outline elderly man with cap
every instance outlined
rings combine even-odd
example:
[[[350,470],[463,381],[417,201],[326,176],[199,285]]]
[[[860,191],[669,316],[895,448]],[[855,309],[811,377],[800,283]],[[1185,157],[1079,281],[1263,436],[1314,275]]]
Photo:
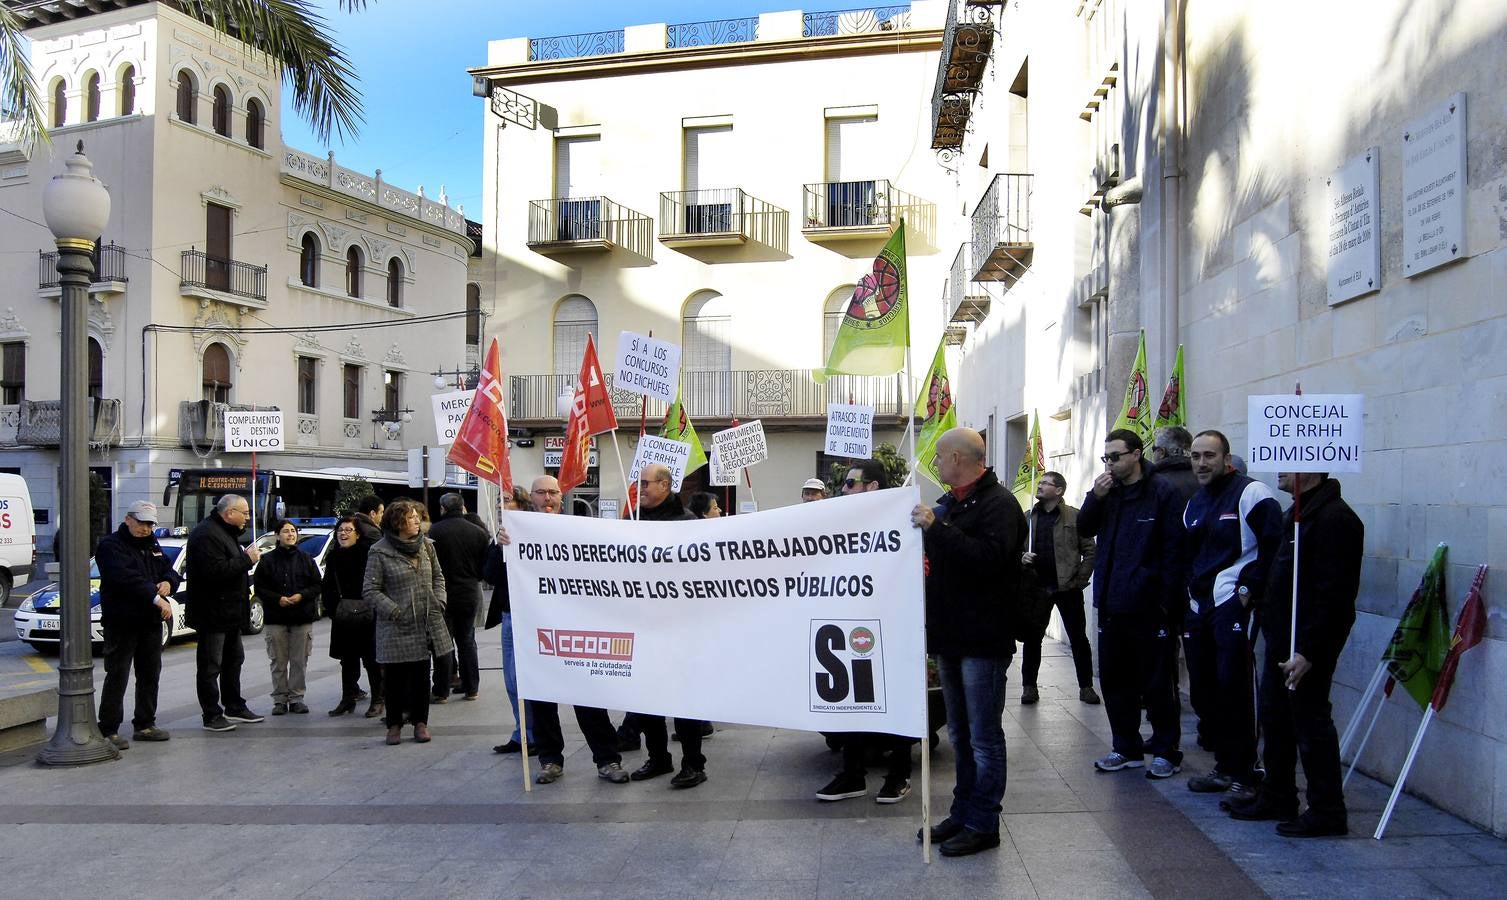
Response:
[[[134,662],[136,678],[135,703],[132,720],[134,741],[165,742],[171,735],[155,725],[161,663],[163,623],[173,615],[169,598],[182,580],[152,534],[158,519],[157,508],[147,500],[131,503],[117,531],[100,539],[95,557],[100,577],[99,592],[105,651],[104,660],[105,676],[99,711],[99,727],[117,749],[126,750],[130,743],[119,735],[126,685]]]
[[[826,498],[827,493],[825,484],[818,478],[813,477],[806,480],[803,484],[801,490],[801,500],[803,503],[808,502],[818,501]]]

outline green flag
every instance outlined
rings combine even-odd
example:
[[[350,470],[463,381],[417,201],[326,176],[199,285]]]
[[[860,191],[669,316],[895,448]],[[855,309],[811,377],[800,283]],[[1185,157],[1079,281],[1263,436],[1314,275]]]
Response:
[[[1152,417],[1147,386],[1146,348],[1144,330],[1140,334],[1138,350],[1127,385],[1121,412],[1111,429],[1129,429],[1138,435],[1148,447],[1153,441]]]
[[[904,366],[905,349],[909,346],[906,258],[904,238],[905,224],[903,219],[873,262],[872,270],[860,280],[845,311],[824,369],[813,369],[812,378],[823,384],[833,374],[887,375],[899,372]]]
[[[941,480],[936,461],[936,443],[945,431],[957,426],[957,417],[945,361],[945,341],[939,344],[930,369],[922,385],[915,411],[915,417],[922,421],[916,447],[917,457],[917,467],[939,485],[947,487]]]
[[[1179,344],[1173,369],[1156,416],[1155,430],[1170,426],[1187,426],[1187,419],[1184,381],[1183,345]]]
[[[1046,471],[1043,446],[1040,432],[1039,413],[1033,413],[1034,420],[1026,449],[1012,485],[1011,491],[1020,501],[1023,508],[1029,510],[1035,502],[1034,497],[1036,483]]]
[[[667,410],[666,417],[659,436],[690,444],[691,448],[685,471],[688,475],[707,463],[706,454],[682,402],[681,393],[678,385],[675,403]]]
[[[1441,542],[1436,549],[1419,585],[1403,612],[1396,629],[1381,658],[1388,664],[1389,680],[1387,684],[1388,695],[1394,682],[1400,683],[1424,709],[1428,706],[1447,655],[1451,638],[1449,622],[1444,600],[1447,546]]]

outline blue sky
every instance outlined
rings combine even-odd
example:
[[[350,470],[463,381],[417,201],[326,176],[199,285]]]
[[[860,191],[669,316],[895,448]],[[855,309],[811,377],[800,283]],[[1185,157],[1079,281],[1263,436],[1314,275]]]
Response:
[[[615,29],[628,25],[657,22],[680,23],[754,15],[767,10],[795,8],[828,9],[867,5],[862,2],[776,2],[761,6],[756,0],[438,0],[374,0],[363,13],[343,14],[334,0],[314,0],[327,17],[359,74],[367,118],[358,138],[322,145],[284,103],[282,137],[290,147],[319,155],[334,149],[339,164],[367,173],[382,168],[384,181],[412,191],[422,183],[428,196],[437,197],[443,184],[452,205],[464,205],[470,218],[476,219],[481,206],[483,100],[473,97],[466,68],[485,63],[487,41],[519,36],[538,37]]]

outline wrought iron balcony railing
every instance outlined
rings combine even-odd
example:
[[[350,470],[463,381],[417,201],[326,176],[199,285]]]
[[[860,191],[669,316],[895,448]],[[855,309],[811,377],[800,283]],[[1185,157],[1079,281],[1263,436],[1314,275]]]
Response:
[[[17,444],[45,447],[60,447],[63,406],[61,400],[23,401],[19,405],[15,440]],[[85,399],[89,406],[86,415],[90,431],[88,442],[95,445],[111,446],[120,444],[121,403],[119,399],[89,397]]]
[[[624,52],[624,29],[530,39],[529,45],[529,61],[543,61],[616,54]]]
[[[933,150],[955,151],[962,146],[970,116],[973,97],[980,88],[994,40],[994,22],[990,8],[969,0],[949,0],[945,21],[943,41],[932,99]]]
[[[982,290],[973,289],[973,273],[967,262],[970,245],[965,243],[960,246],[950,268],[944,307],[945,311],[944,327],[968,322],[981,323],[988,315],[990,299]]]
[[[821,37],[895,30],[906,26],[910,5],[899,5],[811,12],[803,13],[803,37]]]
[[[193,447],[216,446],[223,448],[224,438],[224,415],[225,411],[277,410],[277,406],[255,406],[243,404],[229,404],[203,400],[180,402],[179,428],[180,442],[185,446]]]
[[[758,39],[759,16],[668,25],[665,45],[670,49],[681,49],[702,46],[747,43]]]
[[[604,197],[560,198],[531,201],[529,211],[528,245],[541,252],[552,250],[595,249],[609,250],[618,247],[652,259],[652,220],[647,216]]]
[[[206,289],[264,302],[267,298],[267,268],[233,260],[219,258],[197,250],[188,250],[181,253],[181,288]]]
[[[105,245],[97,245],[93,257],[95,272],[93,279],[94,284],[127,282],[125,249],[113,243]],[[39,251],[39,290],[59,289],[60,283],[57,267],[58,255],[57,251]]]
[[[1031,234],[1031,202],[1033,179],[1032,174],[1002,173],[994,177],[978,203],[971,218],[971,258],[974,269],[972,280],[1016,282],[1030,266],[1034,250]]]
[[[889,180],[874,180],[814,183],[805,185],[803,203],[804,230],[808,232],[829,229],[888,229],[892,223],[893,195]]]
[[[788,224],[788,212],[752,196],[738,188],[664,192],[660,196],[659,239],[666,244],[693,244],[742,243],[751,240],[773,246],[782,246],[781,241]]]

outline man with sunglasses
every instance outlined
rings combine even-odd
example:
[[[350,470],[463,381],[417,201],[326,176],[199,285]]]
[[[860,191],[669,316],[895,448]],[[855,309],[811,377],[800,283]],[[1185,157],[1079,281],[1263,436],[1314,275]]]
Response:
[[[1178,627],[1182,611],[1173,600],[1181,586],[1182,502],[1173,484],[1154,473],[1143,457],[1143,440],[1131,430],[1117,428],[1108,434],[1101,459],[1106,464],[1084,501],[1077,520],[1080,535],[1098,538],[1093,583],[1099,633],[1100,683],[1113,737],[1111,752],[1093,763],[1103,773],[1143,767],[1148,751],[1152,758],[1147,778],[1169,778],[1179,770],[1182,758],[1180,747],[1180,707],[1174,684]],[[1143,741],[1140,728],[1142,707],[1153,729],[1149,744]]]

